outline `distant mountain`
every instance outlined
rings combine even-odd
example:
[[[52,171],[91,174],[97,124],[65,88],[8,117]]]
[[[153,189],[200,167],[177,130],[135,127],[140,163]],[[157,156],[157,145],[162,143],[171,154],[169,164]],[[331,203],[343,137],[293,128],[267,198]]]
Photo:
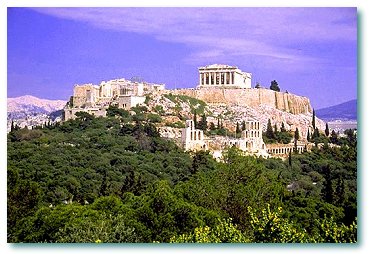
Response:
[[[16,119],[21,118],[28,116],[34,116],[40,114],[49,114],[55,111],[61,110],[66,104],[66,101],[60,100],[52,100],[42,99],[28,95],[14,98],[7,98],[7,106],[8,118]]]
[[[315,110],[316,116],[321,119],[325,121],[332,121],[336,120],[349,121],[356,121],[357,119],[357,101],[356,99],[347,102],[321,109]]]

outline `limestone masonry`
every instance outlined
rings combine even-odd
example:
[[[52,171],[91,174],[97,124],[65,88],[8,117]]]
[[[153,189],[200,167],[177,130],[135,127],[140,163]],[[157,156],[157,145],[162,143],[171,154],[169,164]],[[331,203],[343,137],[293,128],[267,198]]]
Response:
[[[109,105],[114,105],[127,110],[133,107],[144,103],[145,99],[145,95],[154,92],[164,90],[165,88],[164,84],[155,84],[132,81],[124,79],[114,79],[116,80],[104,81],[99,85],[100,86],[91,84],[75,85],[73,93],[64,110],[64,120],[74,119],[77,112],[86,112],[98,116],[106,116],[106,110]]]
[[[242,72],[238,67],[234,66],[224,65],[218,64],[209,65],[204,67],[199,67],[199,88],[210,87],[236,88],[251,88],[251,80],[252,76],[251,73]]]

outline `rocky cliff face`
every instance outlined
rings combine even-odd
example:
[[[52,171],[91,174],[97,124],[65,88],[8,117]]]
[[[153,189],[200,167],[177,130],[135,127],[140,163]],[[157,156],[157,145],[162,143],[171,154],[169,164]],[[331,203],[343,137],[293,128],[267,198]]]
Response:
[[[159,113],[159,111],[154,109],[160,105],[164,122],[170,123],[179,122],[184,122],[184,119],[192,119],[193,115],[193,109],[197,107],[198,119],[203,111],[207,117],[207,123],[213,122],[216,126],[218,118],[222,119],[223,125],[231,131],[235,131],[237,121],[240,124],[243,120],[258,120],[261,124],[264,131],[266,130],[268,120],[270,119],[273,126],[276,124],[279,131],[283,122],[287,130],[293,133],[297,127],[302,141],[306,139],[308,130],[313,134],[312,123],[312,115],[310,103],[308,98],[286,93],[278,93],[264,89],[253,89],[245,90],[239,89],[217,90],[213,91],[209,89],[195,90],[185,89],[183,90],[168,90],[163,94],[153,94],[148,104],[150,110]],[[323,132],[325,128],[325,123],[316,117],[316,126]],[[182,94],[202,101],[193,102],[192,106],[187,98],[181,98]],[[204,103],[204,110],[200,110],[200,102]],[[259,96],[251,96],[257,93]],[[247,94],[250,91],[252,95]],[[203,101],[208,102],[206,105]],[[168,96],[171,92],[172,96]],[[173,132],[170,136],[174,136]],[[245,99],[250,97],[250,100]]]
[[[300,140],[306,140],[307,132],[313,133],[312,124],[312,113],[302,114],[294,114],[283,111],[267,105],[260,105],[255,107],[236,105],[208,105],[207,110],[212,113],[207,119],[208,122],[212,122],[216,124],[218,115],[222,117],[224,126],[231,130],[235,130],[236,126],[236,122],[240,122],[244,120],[258,120],[262,125],[262,130],[266,132],[268,120],[270,119],[272,126],[277,125],[279,131],[283,122],[285,127],[285,128],[293,133],[297,127],[299,131]],[[324,131],[325,129],[325,122],[316,117],[316,121],[315,123],[319,130]]]
[[[208,88],[204,88],[200,89],[190,89],[168,90],[164,92],[181,95],[185,95],[202,100],[209,104],[215,104],[236,105],[253,107],[257,107],[263,105],[297,115],[300,114],[312,114],[312,108],[309,99],[306,97],[294,95],[289,93],[277,92],[271,90],[260,88],[262,89],[230,89]]]

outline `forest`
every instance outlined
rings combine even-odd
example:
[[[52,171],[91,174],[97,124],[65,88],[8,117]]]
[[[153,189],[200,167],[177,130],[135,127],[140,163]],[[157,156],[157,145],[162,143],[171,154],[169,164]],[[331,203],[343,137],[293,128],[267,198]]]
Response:
[[[208,151],[186,152],[172,141],[160,137],[153,116],[142,110],[133,117],[126,111],[109,108],[108,117],[97,118],[86,113],[78,113],[78,118],[54,125],[48,123],[44,128],[27,129],[13,128],[7,137],[7,241],[11,243],[353,243],[357,242],[357,140],[354,134],[339,138],[338,146],[331,147],[326,143],[322,148],[314,147],[312,151],[301,154],[291,154],[287,160],[272,158],[267,159],[244,155],[238,149],[231,147],[224,152],[222,161],[215,161]]]

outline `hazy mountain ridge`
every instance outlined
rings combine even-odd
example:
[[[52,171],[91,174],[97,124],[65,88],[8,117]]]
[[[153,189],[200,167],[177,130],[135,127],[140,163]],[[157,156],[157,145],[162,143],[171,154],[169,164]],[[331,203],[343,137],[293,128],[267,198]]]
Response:
[[[59,100],[55,100],[41,99],[33,96],[27,95],[23,96],[14,98],[8,98],[7,101],[7,110],[8,114],[11,113],[46,113],[50,113],[54,111],[62,109],[65,105],[67,101]]]
[[[61,111],[64,107],[66,105],[66,101],[60,100],[54,100],[42,99],[28,95],[14,98],[7,98],[7,130],[10,131],[11,122],[14,121],[14,123],[21,127],[21,128],[42,125],[50,121],[52,122],[61,120]]]
[[[357,121],[357,99],[355,99],[343,103],[328,107],[316,110],[316,116],[326,121],[332,121],[336,120],[347,121]]]

